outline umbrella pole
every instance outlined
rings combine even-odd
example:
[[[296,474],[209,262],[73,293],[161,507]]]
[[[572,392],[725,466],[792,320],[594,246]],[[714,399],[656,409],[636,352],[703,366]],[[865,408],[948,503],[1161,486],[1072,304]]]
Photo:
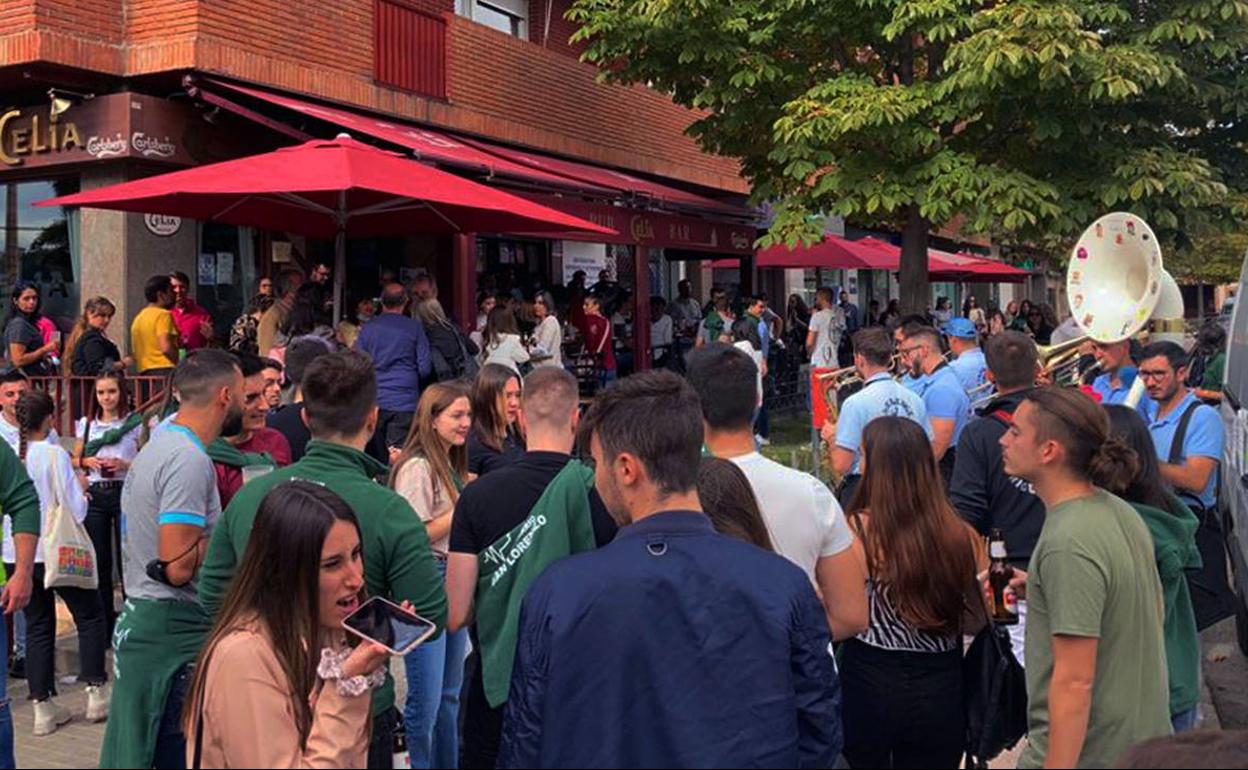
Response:
[[[346,245],[346,191],[340,191],[339,196],[337,216],[339,226],[335,240],[334,295],[334,311],[333,315],[335,330],[341,322],[345,301]]]

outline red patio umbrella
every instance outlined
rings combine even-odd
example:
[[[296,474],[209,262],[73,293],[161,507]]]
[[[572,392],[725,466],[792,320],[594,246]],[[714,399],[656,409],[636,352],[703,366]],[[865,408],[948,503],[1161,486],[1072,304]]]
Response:
[[[318,140],[268,153],[160,175],[39,202],[36,206],[81,206],[140,213],[159,214],[238,225],[284,230],[314,237],[336,237],[335,320],[339,320],[346,267],[345,238],[425,233],[586,232],[614,234],[613,230],[351,139],[344,134],[331,141]]]
[[[896,269],[894,260],[893,267],[889,267],[890,256],[887,250],[888,245],[872,239],[853,241],[834,235],[825,235],[821,242],[791,249],[785,244],[776,245],[760,251],[757,256],[757,268],[826,269]]]

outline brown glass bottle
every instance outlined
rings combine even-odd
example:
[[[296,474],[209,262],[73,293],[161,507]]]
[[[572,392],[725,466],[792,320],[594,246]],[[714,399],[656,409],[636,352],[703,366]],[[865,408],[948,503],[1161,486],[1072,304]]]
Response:
[[[992,621],[998,625],[1014,625],[1019,622],[1017,601],[1014,591],[1008,587],[1014,575],[1014,569],[1007,560],[1007,553],[1004,538],[1000,530],[992,530],[990,540],[990,556],[989,583],[992,590]]]

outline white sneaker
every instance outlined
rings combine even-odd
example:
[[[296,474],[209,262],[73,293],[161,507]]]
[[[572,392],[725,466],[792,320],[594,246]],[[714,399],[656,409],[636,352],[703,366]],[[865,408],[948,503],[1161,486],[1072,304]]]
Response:
[[[86,720],[93,723],[104,722],[108,716],[110,701],[110,692],[106,683],[96,686],[90,686],[86,687],[87,699]]]
[[[56,731],[58,727],[71,721],[72,717],[70,712],[50,698],[44,701],[34,703],[34,710],[35,716],[33,734],[37,737],[49,735]]]
[[[770,440],[761,436],[762,435],[756,435],[755,438],[758,445],[763,447],[770,446],[771,444]]]

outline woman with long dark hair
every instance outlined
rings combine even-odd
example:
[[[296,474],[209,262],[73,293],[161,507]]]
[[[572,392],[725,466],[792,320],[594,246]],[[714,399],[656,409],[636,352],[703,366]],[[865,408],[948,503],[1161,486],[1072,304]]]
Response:
[[[958,516],[944,494],[940,473],[924,429],[909,419],[883,416],[867,424],[862,441],[863,477],[848,509],[849,521],[857,536],[853,548],[867,586],[870,616],[868,630],[845,644],[841,668],[846,759],[853,768],[956,768],[965,744],[965,720],[962,696],[962,635],[973,632],[969,621],[979,600],[976,575],[984,560],[976,532]]]
[[[341,624],[366,598],[361,537],[355,514],[336,494],[313,482],[291,481],[275,487],[262,501],[243,557],[214,626],[195,665],[184,718],[188,767],[364,767],[368,755],[370,690],[382,684],[388,652],[368,641],[350,649]]]
[[[1152,536],[1158,571],[1164,594],[1164,632],[1170,699],[1170,715],[1175,732],[1191,731],[1199,726],[1200,674],[1200,643],[1191,596],[1184,570],[1200,568],[1201,558],[1194,538],[1200,522],[1195,513],[1163,485],[1153,439],[1144,420],[1135,409],[1119,405],[1105,407],[1109,417],[1111,435],[1135,451],[1138,461],[1138,471],[1133,476],[1110,490],[1131,504],[1144,520]]]
[[[34,702],[34,736],[49,735],[71,719],[70,712],[56,703],[55,648],[57,619],[55,597],[59,596],[69,609],[77,629],[79,642],[79,679],[87,684],[87,721],[98,722],[108,717],[109,698],[106,687],[105,656],[107,641],[104,613],[96,590],[72,587],[46,588],[45,583],[43,542],[36,551],[32,593],[25,611],[27,624],[26,651],[27,677],[31,698]],[[49,440],[55,408],[52,398],[40,391],[27,391],[17,400],[16,411],[20,432],[19,455],[38,494],[42,515],[41,530],[45,535],[51,531],[49,513],[59,505],[62,515],[72,515],[81,525],[87,516],[87,501],[69,455],[57,441]],[[11,574],[16,556],[11,538],[6,538],[4,546],[5,564]]]
[[[452,517],[460,492],[469,478],[467,443],[472,424],[470,392],[465,383],[435,383],[423,391],[409,436],[391,474],[390,486],[408,501],[424,521],[439,570],[445,579]],[[406,656],[408,691],[404,715],[406,740],[413,767],[455,767],[459,757],[458,716],[468,638],[468,630],[459,630],[426,643]]]
[[[481,355],[483,365],[496,364],[506,366],[519,373],[519,366],[530,362],[530,354],[523,344],[515,314],[509,307],[498,306],[489,314]]]
[[[786,309],[785,330],[785,341],[787,349],[803,352],[808,334],[811,315],[811,311],[799,294],[792,294],[789,298]]]
[[[473,418],[473,428],[468,439],[468,470],[475,476],[481,476],[505,466],[523,456],[525,450],[524,439],[519,421],[522,384],[519,375],[508,367],[496,364],[487,364],[482,369],[473,385],[471,401]]]
[[[89,506],[84,524],[95,548],[99,578],[98,589],[110,639],[118,617],[113,590],[113,566],[120,563],[121,530],[121,492],[129,467],[139,452],[139,440],[142,427],[142,415],[132,411],[130,398],[124,374],[120,371],[108,371],[99,375],[93,384],[91,404],[87,414],[78,420],[76,428],[78,439],[74,456],[76,466],[87,479],[89,495]]]
[[[31,281],[18,281],[13,290],[5,327],[6,358],[10,366],[19,369],[28,376],[46,376],[56,373],[51,359],[56,356],[59,346],[55,340],[46,342],[39,326],[41,318],[41,298],[38,286]]]
[[[765,550],[775,551],[753,490],[744,472],[734,462],[714,457],[704,457],[701,462],[698,475],[698,493],[703,510],[710,519],[717,532],[752,544]]]
[[[533,334],[533,342],[550,357],[541,360],[538,366],[562,367],[563,329],[556,314],[557,308],[553,296],[547,291],[539,291],[536,296],[533,307],[534,315],[538,322]]]

